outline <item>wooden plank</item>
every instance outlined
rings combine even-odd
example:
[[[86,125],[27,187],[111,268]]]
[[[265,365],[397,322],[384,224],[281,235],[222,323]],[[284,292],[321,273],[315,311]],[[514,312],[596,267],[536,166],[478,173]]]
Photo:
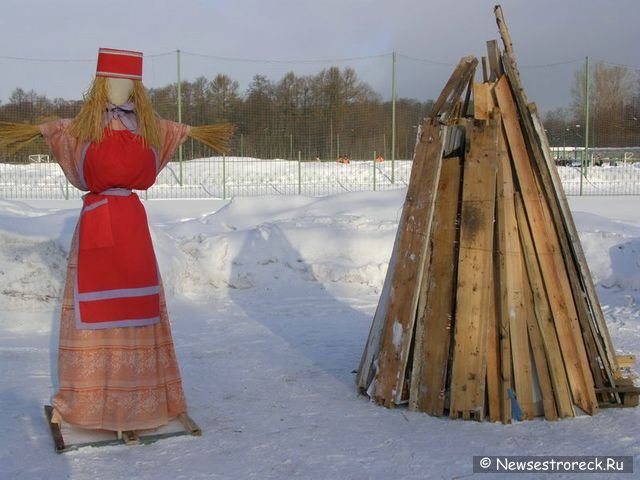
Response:
[[[473,77],[478,60],[472,56],[468,56],[462,58],[447,82],[440,95],[434,104],[429,117],[433,119],[439,115],[446,116],[458,101],[464,89],[467,85],[470,77]]]
[[[460,185],[462,170],[460,157],[454,157],[443,160],[431,235],[431,261],[425,261],[425,267],[430,270],[424,274],[425,300],[418,312],[415,337],[409,408],[438,416],[443,415],[445,406],[445,394],[451,339],[451,331],[455,290],[455,275],[457,263],[457,224],[459,208]]]
[[[400,233],[405,230],[404,216],[400,221],[397,231],[380,298],[374,316],[368,337],[357,372],[356,379],[356,383],[361,393],[366,393],[375,378],[376,372],[376,360],[379,354],[384,326],[384,322],[387,315],[393,280],[400,242]]]
[[[499,422],[501,419],[501,392],[500,349],[498,319],[498,314],[499,290],[496,286],[498,277],[496,271],[498,262],[495,261],[498,257],[497,248],[497,233],[494,228],[494,266],[492,273],[493,277],[491,284],[491,292],[492,300],[489,305],[489,313],[487,317],[487,402],[489,419],[493,422]],[[498,201],[497,195],[495,200]]]
[[[627,392],[622,394],[622,402],[624,407],[628,407],[633,408],[637,407],[640,403],[640,394],[637,392]]]
[[[511,344],[510,337],[510,312],[514,310],[519,303],[514,291],[514,284],[508,280],[513,276],[511,265],[507,266],[507,256],[503,252],[508,251],[507,242],[506,218],[504,195],[504,165],[510,170],[510,162],[504,141],[501,133],[499,137],[497,185],[496,196],[496,255],[495,262],[497,298],[497,313],[498,341],[500,370],[499,385],[500,417],[503,423],[510,423],[512,419],[511,412],[511,403],[509,391],[513,390]]]
[[[625,386],[616,386],[615,388],[609,387],[603,388],[602,391],[605,392],[611,392],[616,391],[622,393],[630,392],[635,393],[640,393],[640,388],[632,385],[627,385]]]
[[[544,285],[534,247],[530,230],[520,195],[516,195],[516,213],[529,286],[532,295],[534,311],[541,342],[544,350],[558,416],[562,418],[571,417],[575,415],[561,351],[557,336],[553,318],[544,288]]]
[[[135,431],[123,431],[122,430],[121,435],[118,435],[119,439],[120,437],[124,443],[129,446],[138,445],[140,444],[140,437],[139,437],[137,432]]]
[[[531,359],[529,348],[529,338],[527,324],[527,314],[525,288],[523,281],[523,275],[521,251],[512,241],[508,240],[506,245],[514,249],[505,251],[505,258],[509,284],[507,288],[508,295],[515,297],[510,303],[509,318],[512,360],[513,376],[513,382],[517,399],[523,414],[522,419],[532,419],[535,415],[533,401],[533,383]],[[518,241],[518,232],[516,226],[507,225],[507,229],[513,234],[513,240]],[[515,225],[515,216],[513,211],[507,215],[508,222],[513,221]]]
[[[486,56],[482,56],[481,59],[483,83],[485,83],[489,82],[489,77],[490,73],[488,60]]]
[[[53,408],[49,405],[44,406],[45,415],[51,431],[56,453],[60,454],[77,450],[84,447],[96,447],[122,445],[122,440],[118,439],[115,432],[100,432],[97,436],[101,440],[73,442],[73,439],[66,441],[63,434],[63,425],[52,422],[53,412]]]
[[[449,120],[449,118],[462,117],[467,114],[471,92],[478,60],[474,57],[472,57],[473,59],[466,72],[464,78],[452,95],[451,100],[456,105],[460,104],[460,109],[457,115],[450,114],[448,115],[441,115],[441,120],[443,119]],[[467,95],[464,102],[461,97],[466,88]],[[446,106],[444,111],[446,112]]]
[[[622,399],[621,403],[601,403],[600,406],[602,408],[633,408],[637,407],[640,403],[640,395],[637,393],[620,393],[616,391],[621,398]]]
[[[463,108],[462,102],[459,98],[452,106],[451,108],[447,110],[448,112],[446,116],[448,118],[455,118],[462,117],[462,106]]]
[[[514,231],[513,214],[513,183],[509,156],[506,147],[506,143],[500,131],[498,152],[499,156],[498,166],[496,220],[498,265],[499,289],[499,307],[501,380],[500,385],[500,399],[502,411],[501,415],[503,423],[509,423],[511,419],[511,401],[508,392],[514,389],[512,350],[517,347],[512,345],[512,330],[513,319],[522,317],[522,294],[519,279],[521,275],[518,271],[520,264],[514,261],[517,257],[516,253],[520,245],[514,240],[518,230]]]
[[[598,351],[593,333],[589,325],[591,324],[590,316],[582,289],[578,287],[578,292],[570,287],[579,282],[576,271],[566,257],[562,256],[565,261],[563,265],[569,278],[568,282],[562,285],[564,289],[564,294],[567,298],[571,297],[574,301],[580,330],[576,333],[576,337],[581,339],[586,351],[589,366],[595,388],[600,388],[605,386],[605,378],[606,374],[601,367],[602,363]],[[542,202],[542,208],[547,230],[551,234],[559,236],[558,231],[553,223],[549,206],[546,202]],[[538,181],[538,187],[541,198],[543,198],[542,187]]]
[[[542,139],[532,135],[528,136],[535,139],[534,158],[539,157],[536,163],[539,171],[545,173],[537,177],[540,195],[548,200],[542,204],[548,231],[554,231],[558,238],[569,282],[563,284],[566,296],[571,295],[575,305],[582,338],[586,351],[592,378],[596,388],[614,384],[614,376],[618,366],[611,367],[607,361],[604,342],[599,333],[596,310],[600,310],[600,315],[604,321],[599,302],[594,290],[595,305],[589,299],[585,285],[592,282],[586,262],[578,259],[575,249],[582,251],[581,245],[576,231],[575,247],[570,244],[571,235],[567,230],[566,225],[573,222],[570,211],[568,211],[568,218],[562,211],[558,195],[563,196],[563,189],[556,193],[548,178],[550,173],[545,162],[542,145]],[[533,120],[527,108],[524,114],[525,120]],[[620,403],[620,398],[614,393],[614,400]],[[580,266],[581,262],[585,267],[583,271]],[[555,164],[551,167],[555,173]]]
[[[532,165],[520,127],[515,103],[506,77],[502,77],[494,89],[503,118],[503,123],[508,141],[528,218],[536,251],[554,319],[562,351],[574,401],[586,412],[595,413],[598,407],[593,386],[593,381],[585,348],[582,338],[575,305],[571,294],[566,294],[569,283],[557,236],[547,230],[541,199],[537,187]]]
[[[429,240],[442,160],[442,154],[447,128],[427,119],[422,126],[417,146],[401,222],[405,227],[399,234],[398,259],[395,266],[389,296],[389,303],[385,317],[378,362],[378,369],[373,386],[373,399],[386,407],[391,407],[400,401],[404,387],[407,362],[412,343],[418,299],[421,287],[424,261],[429,257]]]
[[[466,91],[465,98],[462,109],[461,116],[465,117],[468,116],[469,107],[472,93],[474,89],[474,75],[470,75]]]
[[[186,432],[190,433],[193,436],[202,436],[202,430],[200,427],[187,412],[178,415],[177,418],[184,428]]]
[[[555,198],[550,200],[554,221],[564,227],[560,232],[562,250],[565,258],[573,258],[575,271],[571,278],[579,277],[578,281],[572,279],[572,287],[574,292],[582,286],[593,321],[589,323],[596,341],[596,347],[603,363],[608,380],[611,384],[615,383],[614,378],[619,377],[619,367],[616,361],[615,352],[587,262],[562,184],[552,157],[547,137],[536,109],[535,105],[528,105],[529,115],[526,124],[531,124],[532,133],[530,135],[539,148],[534,148],[534,153],[538,152],[541,175],[545,185],[545,189],[554,193]]]
[[[567,240],[563,226],[564,220],[560,215],[557,202],[557,198],[545,185],[542,175],[535,177],[540,197],[548,200],[541,203],[547,230],[558,239],[561,250],[566,253],[561,256],[564,261],[563,265],[566,269],[568,282],[562,284],[565,296],[573,299],[576,310],[580,330],[576,332],[576,338],[581,338],[585,348],[593,382],[596,388],[604,387],[607,382],[608,370],[604,368],[602,344],[597,339],[593,320],[578,271]],[[525,110],[525,117],[529,117],[529,111]],[[554,209],[556,213],[554,218]],[[540,146],[539,142],[535,143]],[[533,150],[538,151],[535,147]]]
[[[519,404],[522,410],[524,419],[533,418],[534,414],[532,383],[532,367],[529,352],[529,343],[524,300],[523,265],[515,206],[515,190],[511,160],[508,152],[506,139],[501,127],[499,138],[498,207],[497,230],[501,239],[498,253],[503,259],[504,268],[500,280],[505,298],[501,302],[502,308],[501,315],[505,317],[501,322],[509,324],[511,358],[504,359],[513,370],[513,383]]]
[[[500,300],[500,289],[496,287],[499,279],[499,248],[497,220],[494,224],[494,262],[493,269],[490,273],[493,277],[491,284],[491,296],[492,300],[489,304],[489,313],[487,317],[487,406],[489,418],[493,422],[498,422],[502,419],[501,394],[501,382],[500,339],[498,317],[500,310],[497,305]],[[492,90],[493,84],[486,83],[482,84],[474,84],[474,118],[488,120],[493,111],[494,107]],[[500,182],[497,177],[496,194],[496,212],[500,207]],[[500,175],[500,151],[498,151],[498,178]],[[486,63],[486,57],[482,60]]]
[[[493,244],[496,174],[497,125],[495,121],[475,123],[470,130],[469,149],[465,156],[463,182],[455,325],[455,340],[450,389],[451,397],[450,412],[456,417],[461,411],[463,418],[482,419],[485,411],[487,320],[490,309],[492,278],[486,274],[493,268]]]
[[[45,405],[44,408],[45,416],[47,420],[54,443],[54,448],[56,453],[60,453],[64,452],[66,448],[59,424],[52,421],[53,413],[53,408],[49,405]]]
[[[542,399],[542,403],[545,419],[550,421],[557,420],[558,416],[548,364],[543,340],[539,325],[536,318],[533,289],[530,283],[526,265],[528,251],[525,251],[524,242],[522,242],[523,258],[523,289],[524,311],[529,340],[535,368],[535,375]],[[518,231],[523,230],[521,234],[521,238],[530,233],[523,231],[528,229],[521,198],[518,194],[516,197],[516,215],[518,223]]]
[[[487,50],[487,56],[489,63],[490,68],[489,81],[494,82],[498,80],[503,74],[503,70],[502,65],[500,51],[496,40],[491,40],[486,42]]]
[[[494,86],[494,83],[475,83],[473,87],[474,111],[474,118],[478,120],[489,120],[489,114],[494,107],[491,93]]]
[[[505,52],[507,54],[512,58],[515,59],[512,41],[504,17],[501,6],[497,4],[494,8],[494,12],[499,32],[503,41]],[[496,44],[496,49],[499,55],[499,50]]]
[[[616,361],[620,368],[631,368],[635,366],[636,360],[636,355],[616,355]]]
[[[616,395],[620,397],[622,401],[620,403],[602,402],[599,406],[607,408],[616,407],[637,407],[640,402],[640,387],[636,387],[631,378],[620,378],[616,387],[610,387],[604,388],[600,391],[598,393],[602,394],[607,393],[610,395],[615,392]]]
[[[603,374],[597,369],[602,367],[604,379],[613,386],[619,373],[615,358],[615,354],[605,321],[570,211],[550,151],[546,135],[534,106],[529,105],[521,82],[511,38],[499,4],[494,10],[498,27],[504,44],[503,66],[512,88],[522,121],[543,186],[543,192],[547,199],[554,224],[558,227],[558,235],[563,256],[566,260],[571,289],[576,303],[578,318],[585,334],[585,341],[596,344],[589,349],[597,351],[600,358],[590,363],[592,374],[597,378]],[[594,340],[589,339],[589,331]],[[620,403],[620,397],[615,398]]]
[[[542,397],[542,402],[545,419],[551,421],[559,419],[557,410],[547,362],[540,330],[533,312],[533,305],[530,305],[531,312],[527,312],[527,324],[534,360],[536,376]],[[532,295],[529,290],[528,295]]]

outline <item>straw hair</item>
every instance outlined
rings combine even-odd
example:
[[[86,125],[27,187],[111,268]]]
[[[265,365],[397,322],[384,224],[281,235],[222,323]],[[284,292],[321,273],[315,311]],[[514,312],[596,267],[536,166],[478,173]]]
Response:
[[[36,125],[21,123],[0,122],[0,149],[6,150],[8,154],[13,154],[26,146],[41,136],[41,133],[38,126]]]
[[[227,123],[191,127],[189,136],[198,141],[206,145],[220,153],[224,153],[227,151],[228,143],[236,128],[235,124]]]
[[[138,118],[138,132],[141,137],[145,139],[147,145],[152,145],[157,147],[161,147],[161,141],[160,130],[158,124],[158,118],[153,109],[151,101],[147,94],[142,81],[138,80],[134,80],[133,97],[133,102],[136,107],[136,111]]]
[[[108,85],[106,77],[96,77],[86,97],[83,105],[79,113],[72,122],[69,128],[69,134],[83,142],[92,143],[97,143],[102,140],[104,127],[103,122],[103,116],[108,100]],[[147,145],[160,146],[160,137],[158,123],[149,98],[141,81],[135,79],[131,101],[135,106],[138,122],[138,133]]]

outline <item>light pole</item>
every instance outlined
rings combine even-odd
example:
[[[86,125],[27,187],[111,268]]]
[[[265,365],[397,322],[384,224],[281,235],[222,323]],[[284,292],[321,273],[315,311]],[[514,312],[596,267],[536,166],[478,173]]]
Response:
[[[580,184],[579,193],[581,197],[583,194],[583,181],[586,176],[585,161],[586,163],[586,148],[585,151],[581,157],[580,168]],[[576,136],[579,138],[583,137],[579,134],[579,130],[581,127],[580,123],[575,125],[576,129]]]

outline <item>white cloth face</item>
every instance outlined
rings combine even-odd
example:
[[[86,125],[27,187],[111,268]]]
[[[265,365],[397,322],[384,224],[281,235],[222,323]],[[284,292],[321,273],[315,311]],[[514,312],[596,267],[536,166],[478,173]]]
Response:
[[[109,102],[115,105],[121,105],[127,102],[130,98],[133,92],[134,81],[130,79],[107,77],[108,92],[107,93]]]

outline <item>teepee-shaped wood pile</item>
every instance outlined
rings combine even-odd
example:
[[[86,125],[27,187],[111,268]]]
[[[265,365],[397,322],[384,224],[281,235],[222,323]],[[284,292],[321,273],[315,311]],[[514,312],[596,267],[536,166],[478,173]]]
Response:
[[[501,54],[496,41],[487,42],[488,56],[482,60],[484,83],[473,83],[478,60],[472,56],[461,59],[429,115],[421,125],[406,199],[384,287],[357,376],[357,385],[378,403],[388,407],[408,402],[410,409],[457,418],[508,422],[543,415],[549,420],[575,416],[575,406],[592,415],[602,406],[637,405],[638,389],[620,375],[619,367],[585,258],[536,108],[527,102],[518,73],[510,38],[499,6],[494,10],[505,49]]]

